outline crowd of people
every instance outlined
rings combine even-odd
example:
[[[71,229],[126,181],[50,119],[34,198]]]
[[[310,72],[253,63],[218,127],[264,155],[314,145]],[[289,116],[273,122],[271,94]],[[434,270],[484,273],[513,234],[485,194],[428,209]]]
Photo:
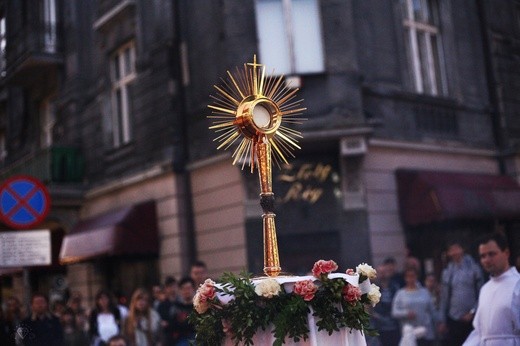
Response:
[[[66,303],[58,301],[50,305],[46,296],[40,293],[34,293],[31,299],[29,312],[25,314],[20,300],[13,296],[8,298],[5,303],[5,309],[0,309],[0,345],[5,346],[187,346],[194,338],[194,329],[188,322],[188,317],[193,309],[193,299],[196,289],[206,278],[207,272],[205,263],[198,261],[191,266],[190,275],[178,280],[168,275],[163,284],[159,283],[148,289],[136,288],[131,296],[128,306],[115,298],[110,290],[100,289],[95,296],[93,305],[90,309],[83,306],[83,300],[80,293],[74,291]]]
[[[510,254],[506,238],[501,233],[494,233],[479,239],[478,246],[480,265],[465,251],[462,242],[451,242],[446,249],[448,262],[438,280],[434,272],[421,276],[421,264],[415,257],[407,257],[403,272],[398,272],[395,258],[387,258],[377,269],[377,281],[381,294],[380,302],[371,311],[373,327],[378,331],[379,336],[367,340],[369,346],[403,346],[407,345],[430,346],[487,346],[520,345],[520,273],[509,261]],[[67,303],[55,302],[50,309],[46,295],[33,293],[28,314],[24,314],[20,301],[15,297],[9,297],[0,311],[0,345],[49,346],[184,346],[191,345],[195,337],[193,327],[188,322],[188,317],[193,309],[193,299],[196,289],[207,277],[206,265],[202,262],[196,262],[191,266],[190,275],[178,281],[169,275],[163,283],[150,287],[150,291],[140,288],[136,289],[131,296],[128,306],[115,298],[109,290],[99,290],[90,309],[84,307],[80,293],[72,293]],[[485,273],[489,275],[489,280],[485,282]]]
[[[448,244],[446,253],[449,261],[443,270],[439,281],[434,273],[427,273],[424,277],[424,282],[420,281],[420,263],[413,257],[407,258],[403,273],[397,272],[395,258],[387,258],[377,269],[378,274],[377,283],[380,287],[381,299],[372,312],[372,325],[379,333],[379,337],[368,339],[368,345],[394,346],[411,344],[421,346],[439,346],[520,345],[520,275],[517,269],[510,265],[509,258],[510,254],[506,239],[502,234],[494,233],[479,239],[478,248],[481,266],[469,255],[465,252],[463,244],[455,241]],[[489,280],[485,283],[485,276],[481,268],[489,275]]]

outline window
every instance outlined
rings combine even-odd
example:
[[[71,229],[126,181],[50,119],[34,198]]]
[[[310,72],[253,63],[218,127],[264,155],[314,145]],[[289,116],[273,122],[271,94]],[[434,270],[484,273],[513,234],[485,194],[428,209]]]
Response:
[[[6,140],[5,133],[3,130],[0,130],[0,164],[2,164],[4,163],[7,156]]]
[[[57,29],[56,6],[56,0],[44,0],[43,4],[44,28],[44,48],[46,52],[51,53],[56,52],[57,46]]]
[[[259,45],[260,63],[275,69],[276,74],[295,74],[324,72],[324,64],[323,47],[318,0],[255,0],[256,18]]]
[[[516,22],[517,30],[520,30],[520,2],[516,2],[515,5],[515,18]]]
[[[41,110],[40,127],[41,134],[40,137],[40,144],[42,148],[47,148],[51,146],[53,142],[53,130],[55,123],[55,106],[54,101],[50,99],[46,99],[46,100],[42,102]]]
[[[403,9],[405,16],[403,23],[406,37],[405,38],[406,49],[413,79],[414,90],[420,93],[435,95],[445,95],[447,92],[439,24],[438,4],[436,0],[401,0],[403,5]]]
[[[6,20],[5,13],[1,12],[3,13],[0,13],[0,77],[5,77],[6,73]]]
[[[110,59],[110,70],[112,85],[111,101],[112,103],[112,120],[113,142],[114,146],[117,147],[129,142],[131,139],[131,115],[129,91],[129,86],[136,77],[135,68],[135,47],[133,41],[119,48]]]

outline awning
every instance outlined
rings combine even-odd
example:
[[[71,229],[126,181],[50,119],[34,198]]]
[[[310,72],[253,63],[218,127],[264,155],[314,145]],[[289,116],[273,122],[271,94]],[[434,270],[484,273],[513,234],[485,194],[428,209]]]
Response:
[[[10,276],[21,273],[23,270],[23,268],[17,267],[8,267],[10,268],[4,267],[0,267],[0,277],[5,276]]]
[[[412,226],[434,222],[468,219],[474,220],[495,219],[505,220],[510,219],[520,219],[520,187],[514,179],[508,176],[503,176],[433,171],[427,171],[399,169],[396,173],[400,210],[402,221],[406,224]]]
[[[60,263],[68,264],[102,256],[124,256],[157,255],[159,247],[155,201],[149,201],[105,213],[82,221],[73,227],[69,233],[64,237],[60,253]]]

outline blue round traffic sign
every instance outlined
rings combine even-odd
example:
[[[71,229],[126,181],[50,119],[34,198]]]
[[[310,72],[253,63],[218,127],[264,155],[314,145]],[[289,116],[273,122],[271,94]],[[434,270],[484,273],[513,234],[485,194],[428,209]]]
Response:
[[[17,229],[28,229],[42,222],[46,217],[50,209],[50,196],[45,186],[38,180],[30,176],[18,175],[7,179],[0,187],[0,220],[7,225]]]

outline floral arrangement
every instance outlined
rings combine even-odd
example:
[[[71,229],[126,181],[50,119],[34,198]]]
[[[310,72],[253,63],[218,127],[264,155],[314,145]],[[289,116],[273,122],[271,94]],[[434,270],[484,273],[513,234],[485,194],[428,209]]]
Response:
[[[330,334],[344,327],[362,331],[370,335],[377,334],[369,325],[368,305],[375,306],[380,298],[379,286],[370,283],[376,276],[376,272],[370,265],[360,264],[355,270],[347,269],[346,274],[332,273],[339,268],[334,261],[319,260],[314,265],[312,271],[313,276],[299,281],[280,284],[276,278],[269,278],[256,281],[247,273],[243,273],[239,276],[226,272],[217,283],[208,279],[199,288],[194,298],[194,311],[190,316],[190,322],[196,327],[196,345],[220,345],[226,336],[231,337],[236,344],[253,345],[253,337],[259,329],[265,330],[271,325],[275,340],[274,345],[282,345],[288,337],[296,342],[307,339],[309,332],[307,316],[310,312],[316,318],[318,330],[325,330]]]

